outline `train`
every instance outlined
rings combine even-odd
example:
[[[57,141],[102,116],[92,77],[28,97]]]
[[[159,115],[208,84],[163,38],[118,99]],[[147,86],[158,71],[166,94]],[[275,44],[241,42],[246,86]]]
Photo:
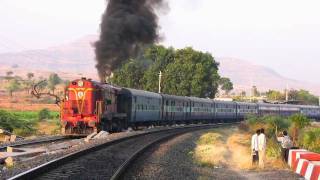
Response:
[[[88,134],[102,130],[111,132],[120,131],[129,127],[135,129],[141,126],[164,125],[182,124],[203,123],[227,123],[241,121],[249,114],[258,116],[271,115],[277,115],[286,117],[298,113],[303,114],[309,118],[316,119],[320,119],[320,107],[316,106],[281,104],[230,102],[218,101],[211,99],[192,97],[186,97],[163,94],[134,89],[119,87],[85,78],[81,78],[73,81],[67,86],[64,99],[61,105],[61,125],[63,134]]]

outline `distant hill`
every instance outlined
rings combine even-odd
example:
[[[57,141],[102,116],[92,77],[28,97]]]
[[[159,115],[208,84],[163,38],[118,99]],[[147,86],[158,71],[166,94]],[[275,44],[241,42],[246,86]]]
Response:
[[[29,72],[34,72],[38,76],[47,77],[50,72],[56,72],[64,78],[69,79],[79,78],[83,76],[95,79],[98,79],[95,67],[95,57],[92,44],[97,40],[97,35],[89,35],[70,43],[46,49],[24,51],[17,53],[8,53],[0,54],[0,76],[5,75],[5,72],[12,70],[17,75],[24,76]],[[230,77],[237,91],[245,90],[248,91],[252,85],[256,85],[259,90],[277,89],[281,90],[285,89],[287,83],[289,88],[298,89],[305,89],[317,94],[320,95],[320,85],[298,81],[283,77],[276,72],[269,68],[251,63],[247,61],[233,58],[216,58],[216,60],[220,62],[220,72],[223,76]]]
[[[320,85],[312,83],[304,82],[295,80],[281,76],[280,74],[269,68],[264,66],[258,65],[252,63],[247,61],[234,58],[216,58],[216,60],[220,62],[220,73],[222,76],[229,77],[235,85],[235,90],[244,90],[244,89],[248,91],[253,85],[257,86],[258,90],[266,91],[270,89],[275,89],[283,91],[288,84],[288,89],[305,89],[311,91],[312,93],[320,95]]]
[[[47,76],[51,72],[55,72],[59,73],[62,77],[70,79],[83,76],[87,76],[92,78],[97,79],[96,69],[94,68],[95,64],[95,58],[92,44],[97,40],[97,36],[93,35],[90,35],[75,41],[69,44],[63,44],[63,45],[46,49],[24,51],[17,53],[8,53],[0,54],[0,72],[4,72],[0,74],[0,75],[4,75],[6,71],[11,70],[17,75],[24,76],[29,72],[34,72],[38,76]]]

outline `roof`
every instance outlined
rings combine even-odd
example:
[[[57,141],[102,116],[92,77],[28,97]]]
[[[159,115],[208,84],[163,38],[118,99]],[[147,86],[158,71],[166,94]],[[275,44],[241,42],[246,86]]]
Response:
[[[191,101],[195,101],[205,103],[213,103],[213,100],[212,99],[208,99],[195,97],[188,97]]]
[[[188,97],[182,96],[178,96],[165,94],[161,94],[161,96],[165,98],[169,98],[183,101],[188,101],[189,100]]]
[[[132,89],[128,88],[124,88],[121,90],[121,94],[130,94],[132,96],[137,96],[148,97],[160,99],[163,97],[160,94],[152,92],[140,90]]]

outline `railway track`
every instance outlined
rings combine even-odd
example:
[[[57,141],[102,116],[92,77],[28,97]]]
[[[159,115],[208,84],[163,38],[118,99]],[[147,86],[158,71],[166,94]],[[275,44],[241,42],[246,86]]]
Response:
[[[224,126],[229,124],[214,124],[209,125],[201,125],[180,127],[167,129],[135,135],[118,139],[87,149],[59,158],[15,176],[10,179],[80,179],[105,179],[119,179],[130,165],[134,160],[148,148],[160,142],[184,133],[196,130],[207,129]]]
[[[28,146],[41,144],[54,142],[59,141],[71,139],[80,138],[80,136],[54,136],[50,137],[46,137],[30,140],[25,140],[19,141],[12,143],[7,143],[0,145],[0,152],[3,151],[5,151],[7,147],[17,147]]]

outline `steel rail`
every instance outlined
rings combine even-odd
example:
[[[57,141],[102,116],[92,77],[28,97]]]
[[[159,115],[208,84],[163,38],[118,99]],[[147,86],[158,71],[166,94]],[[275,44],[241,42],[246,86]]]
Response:
[[[117,180],[122,178],[128,167],[130,167],[139,156],[143,155],[143,153],[153,146],[162,142],[173,138],[182,134],[188,133],[190,129],[186,129],[185,131],[176,132],[176,133],[168,135],[168,136],[161,137],[149,143],[138,150],[123,163],[117,170],[110,179],[111,180]],[[213,125],[209,127],[205,126],[206,127],[197,127],[194,129],[199,130],[214,128],[220,127],[226,125],[231,125],[229,124],[222,124],[220,125],[216,124],[218,125]]]
[[[197,125],[177,127],[165,129],[157,130],[139,134],[129,136],[120,138],[89,148],[72,153],[51,161],[14,176],[10,178],[10,180],[23,179],[34,179],[44,174],[49,171],[59,167],[71,161],[79,158],[92,152],[94,152],[128,140],[145,136],[145,135],[149,135],[159,133],[168,132],[172,132],[180,130],[180,132],[185,132],[189,131],[193,129],[208,129],[216,127],[222,127],[220,126],[235,124],[233,123],[230,123],[226,124],[215,124]],[[124,171],[120,169],[122,166],[122,169],[126,168],[131,161],[137,156],[138,156],[140,152],[138,150],[137,152],[133,154],[130,158],[123,163],[120,168],[115,172],[119,174],[120,175],[113,175],[116,177],[120,177],[121,173]],[[151,146],[152,144],[157,142],[152,142],[141,148],[141,153],[146,147],[147,146]],[[164,138],[157,138],[159,141]],[[184,130],[186,131],[181,131]],[[173,133],[176,134],[178,133]],[[167,137],[169,136],[164,136]]]
[[[55,137],[50,137],[42,138],[31,140],[24,140],[11,143],[7,143],[0,145],[0,151],[2,151],[6,150],[7,147],[18,147],[32,145],[44,143],[47,143],[62,140],[77,138],[81,137],[79,136],[53,136]]]

